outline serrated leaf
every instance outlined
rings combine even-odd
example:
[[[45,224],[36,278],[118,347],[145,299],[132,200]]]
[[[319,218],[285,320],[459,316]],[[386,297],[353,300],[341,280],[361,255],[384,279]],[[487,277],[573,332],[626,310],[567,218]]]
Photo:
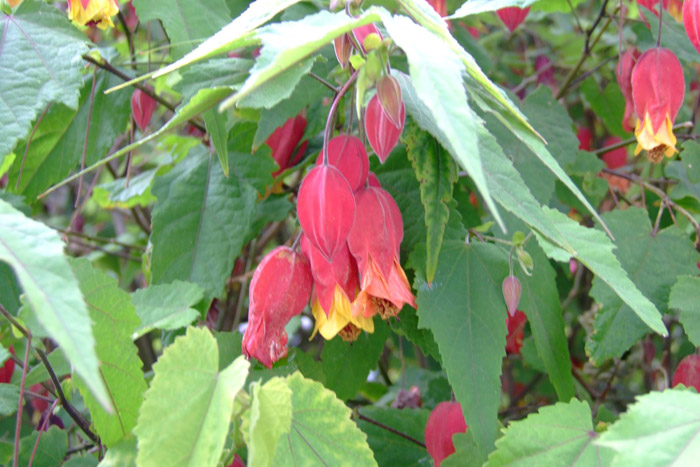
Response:
[[[200,316],[200,312],[192,307],[204,298],[204,291],[198,284],[177,280],[168,284],[153,285],[144,289],[140,289],[132,293],[131,300],[135,308],[135,312],[140,319],[140,324],[133,334],[134,340],[154,329],[175,330],[186,326]]]
[[[243,386],[248,372],[249,363],[241,356],[220,373],[216,341],[207,329],[189,327],[185,336],[178,337],[172,345],[168,346],[153,367],[155,375],[145,396],[134,432],[138,439],[137,465],[180,466],[194,465],[201,466],[213,466],[217,464],[228,432],[234,397]]]
[[[547,207],[542,207],[545,218],[554,223],[556,227],[572,246],[574,254],[569,253],[553,244],[536,232],[536,238],[548,257],[561,262],[568,262],[572,256],[577,259],[595,274],[597,279],[606,283],[634,312],[643,321],[653,330],[661,335],[666,336],[668,332],[655,305],[639,291],[631,280],[613,252],[614,245],[606,235],[601,231],[584,227],[563,214]]]
[[[228,145],[227,114],[221,114],[212,109],[203,112],[203,116],[207,132],[209,134],[219,160],[224,176],[228,178],[229,174],[228,153]]]
[[[630,406],[626,412],[602,434],[597,444],[611,448],[616,452],[612,465],[617,466],[635,465],[656,466],[670,466],[695,465],[700,455],[700,395],[693,391],[677,388],[639,396],[636,403]]]
[[[196,47],[200,41],[217,32],[231,20],[229,9],[224,0],[210,0],[206,2],[182,2],[178,0],[135,0],[133,4],[140,21],[144,24],[149,21],[156,20],[161,22],[171,41],[171,53],[177,60]]]
[[[354,343],[347,343],[340,339],[333,339],[325,343],[321,355],[322,368],[326,378],[325,386],[336,393],[337,397],[343,400],[353,397],[365,382],[370,371],[376,368],[378,362],[389,334],[389,326],[375,319],[375,329],[374,334],[362,333]]]
[[[135,206],[146,206],[155,201],[155,197],[151,193],[151,186],[159,169],[150,169],[130,178],[128,188],[126,185],[126,178],[122,178],[97,186],[93,190],[92,198],[102,207],[106,209],[112,209],[117,208],[128,209]]]
[[[458,177],[456,168],[452,160],[436,140],[427,133],[420,130],[416,124],[410,122],[404,130],[402,138],[407,147],[407,154],[413,165],[418,180],[421,186],[421,200],[425,210],[425,220],[427,231],[427,237],[426,241],[427,253],[426,278],[429,283],[433,281],[437,267],[437,262],[450,212],[447,203],[451,202],[453,186]]]
[[[292,67],[307,63],[306,58],[331,42],[335,38],[356,28],[379,20],[378,9],[371,7],[355,19],[342,12],[334,13],[323,11],[305,17],[300,20],[272,24],[259,29],[255,36],[262,42],[262,48],[254,66],[250,71],[250,75],[239,91],[221,104],[220,111],[240,102],[247,96],[264,84],[285,74],[283,79],[298,78],[287,82],[295,85],[301,76],[297,73],[287,71]],[[267,109],[287,96],[266,101],[263,106]],[[302,66],[310,69],[311,63]]]
[[[0,383],[0,415],[5,416],[13,415],[17,410],[19,403],[19,386],[14,384]]]
[[[532,275],[527,275],[520,269],[515,269],[516,276],[520,279],[522,287],[519,309],[523,311],[527,316],[538,353],[546,369],[546,373],[554,386],[560,401],[569,401],[575,394],[575,390],[564,320],[556,282],[556,273],[539,246],[533,242],[527,245],[527,250],[533,258],[534,264]]]
[[[443,365],[457,400],[462,404],[466,422],[473,434],[477,445],[479,458],[484,462],[497,437],[498,427],[497,413],[500,400],[501,386],[500,377],[502,359],[505,355],[506,316],[500,282],[508,275],[508,256],[502,249],[490,244],[476,244],[466,245],[462,242],[449,241],[444,243],[438,262],[439,266],[431,288],[417,272],[416,280],[419,326],[431,329],[439,347]]]
[[[306,379],[298,372],[286,378],[288,386],[292,391],[292,416],[290,433],[282,436],[277,444],[273,464],[280,467],[294,465],[311,465],[320,463],[324,465],[343,465],[350,460],[354,466],[373,466],[377,464],[367,443],[365,435],[350,418],[351,412],[332,392],[319,383]]]
[[[247,461],[250,465],[268,466],[272,465],[275,449],[280,437],[290,432],[292,417],[292,392],[285,379],[276,377],[269,380],[263,385],[259,383],[252,383],[248,389],[252,400],[250,409],[243,418],[243,424],[241,429],[246,440],[248,455]]]
[[[80,378],[76,378],[75,384],[80,391],[90,412],[92,421],[103,444],[109,447],[130,434],[131,430],[135,425],[143,394],[147,387],[141,368],[142,364],[131,338],[133,331],[139,324],[139,318],[135,313],[128,294],[119,288],[117,281],[106,274],[96,269],[85,259],[71,261],[72,270],[80,284],[93,323],[93,330],[97,344],[96,349],[100,364],[100,375],[109,392],[113,410],[110,414],[101,407]]]
[[[92,104],[90,98],[93,78],[88,79],[82,88],[77,110],[58,104],[53,105],[48,111],[37,128],[31,141],[23,167],[19,164],[14,164],[9,174],[9,185],[14,189],[17,179],[21,176],[18,191],[32,200],[47,188],[70,174],[75,168],[80,167],[89,115],[90,119],[89,133],[85,153],[85,165],[89,166],[104,157],[112,146],[116,137],[124,132],[130,117],[129,93],[124,91],[104,96],[104,90],[121,81],[117,76],[104,72],[98,73]],[[18,148],[19,153],[24,154],[27,142],[21,142]]]
[[[631,208],[626,210],[615,210],[607,213],[603,216],[616,238],[617,248],[616,254],[623,268],[632,280],[634,284],[662,313],[666,312],[670,289],[679,275],[697,273],[696,263],[700,258],[689,238],[674,225],[660,231],[656,235],[652,235],[652,225],[646,211],[638,208]],[[594,322],[594,332],[586,346],[587,352],[595,362],[600,362],[607,358],[620,356],[650,330],[628,305],[623,302],[608,285],[601,283],[601,278],[595,277],[590,294],[602,307]]]
[[[153,245],[152,266],[152,283],[157,284],[167,283],[178,279],[196,283],[203,287],[209,299],[222,294],[225,281],[232,271],[235,259],[239,255],[244,237],[253,214],[256,192],[251,186],[240,181],[236,175],[226,178],[213,161],[213,156],[201,149],[193,152],[170,172],[155,181],[152,191],[158,200],[153,211],[151,241]]]
[[[82,65],[80,56],[87,51],[87,38],[69,23],[65,14],[53,6],[39,0],[28,0],[22,2],[10,16],[0,12],[0,35],[2,42],[0,49],[0,67],[2,74],[0,81],[0,125],[3,129],[3,136],[0,140],[0,158],[11,153],[17,141],[29,133],[32,122],[49,103],[58,102],[75,109],[78,105],[79,89],[83,83],[81,73]]]
[[[697,307],[700,302],[700,277],[682,276],[678,278],[678,281],[671,287],[668,307],[680,310],[680,320],[689,339],[696,347],[700,347],[700,308]]]
[[[486,204],[499,225],[503,224],[487,186],[482,165],[482,159],[487,156],[480,153],[478,145],[476,118],[467,101],[462,75],[464,71],[464,66],[455,53],[446,47],[438,37],[405,17],[383,14],[382,19],[391,37],[407,55],[413,88],[417,97],[423,105],[427,117],[439,128],[444,138],[441,142],[445,148],[449,150],[452,156],[469,174],[474,181]]]
[[[34,455],[34,461],[31,465],[34,467],[54,467],[62,464],[68,448],[68,435],[66,430],[63,430],[56,426],[51,426],[47,431],[40,434],[42,435]],[[21,439],[19,453],[19,465],[29,465],[30,458],[40,432],[35,431],[31,434]]]
[[[3,227],[0,231],[0,260],[7,262],[13,269],[18,280],[37,319],[57,343],[103,407],[111,407],[104,384],[99,375],[98,362],[90,318],[78,284],[63,253],[63,245],[57,233],[41,223],[28,218],[0,199],[0,223]]]
[[[504,430],[504,436],[496,442],[496,449],[489,457],[489,467],[495,467],[515,464],[525,466],[558,465],[583,466],[600,466],[609,465],[613,453],[608,449],[599,447],[594,444],[598,434],[593,427],[591,410],[587,403],[573,399],[570,403],[561,402],[541,408],[537,413],[529,415],[525,420],[513,422]]]
[[[419,466],[430,462],[430,458],[425,449],[413,442],[371,423],[359,419],[357,424],[367,435],[369,445],[379,465]],[[430,411],[423,409],[398,409],[369,406],[359,409],[360,414],[404,433],[424,443],[424,434],[427,421]]]

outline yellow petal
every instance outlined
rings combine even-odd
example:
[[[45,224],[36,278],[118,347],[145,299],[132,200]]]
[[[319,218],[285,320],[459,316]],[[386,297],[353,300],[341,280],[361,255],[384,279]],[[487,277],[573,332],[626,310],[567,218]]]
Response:
[[[374,330],[373,318],[355,317],[352,316],[352,305],[342,289],[342,288],[336,285],[334,292],[333,301],[327,317],[317,300],[311,309],[316,321],[314,330],[311,337],[312,339],[318,331],[327,341],[336,336],[342,329],[350,323],[372,334]]]

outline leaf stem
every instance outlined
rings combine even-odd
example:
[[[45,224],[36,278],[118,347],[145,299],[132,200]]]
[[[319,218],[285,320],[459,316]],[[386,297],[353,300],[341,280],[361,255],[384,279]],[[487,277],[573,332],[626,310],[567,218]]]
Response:
[[[358,76],[359,70],[355,70],[348,80],[338,92],[333,101],[330,108],[324,133],[323,150],[323,161],[324,165],[328,165],[328,147],[332,126],[340,100]]]
[[[14,454],[13,463],[14,467],[18,466],[20,440],[21,426],[24,402],[23,399],[26,382],[28,363],[31,345],[31,334],[29,333],[26,339],[24,362],[20,384],[19,400],[16,418],[14,446]]]
[[[421,447],[426,448],[425,444],[417,439],[407,434],[395,429],[375,420],[365,416],[358,411],[356,411],[357,417],[361,420],[365,421],[381,428],[403,438],[408,440]]]

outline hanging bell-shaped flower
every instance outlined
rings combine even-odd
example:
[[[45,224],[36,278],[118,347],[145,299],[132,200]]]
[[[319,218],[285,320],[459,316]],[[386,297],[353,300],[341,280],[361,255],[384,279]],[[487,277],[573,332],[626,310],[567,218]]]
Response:
[[[632,94],[632,86],[631,79],[633,70],[640,53],[636,48],[629,48],[620,57],[619,63],[616,67],[616,76],[618,84],[625,100],[625,109],[622,124],[624,131],[631,131],[634,129],[637,117],[634,111],[634,104]]]
[[[273,173],[273,177],[299,162],[306,150],[308,143],[309,142],[305,141],[299,145],[306,128],[307,122],[304,115],[300,114],[295,117],[288,119],[283,125],[279,127],[267,138],[266,143],[272,150],[272,156],[280,168]],[[299,149],[294,153],[298,145]]]
[[[517,7],[508,7],[497,10],[497,14],[501,20],[511,33],[524,21],[530,10],[530,7],[524,8],[524,9]]]
[[[157,106],[157,102],[150,96],[139,89],[136,89],[133,93],[131,99],[131,105],[132,115],[136,123],[141,130],[144,131],[151,121],[153,113]]]
[[[382,163],[385,162],[391,152],[396,145],[403,130],[405,119],[405,107],[402,100],[400,103],[398,114],[399,127],[394,124],[382,105],[379,97],[376,93],[370,100],[365,113],[365,129],[367,137],[372,148],[379,158]]]
[[[434,467],[440,467],[442,461],[447,457],[455,453],[455,448],[453,442],[453,435],[457,433],[465,433],[468,428],[466,424],[461,405],[459,402],[440,402],[429,415],[425,430],[425,440],[426,448],[434,463]]]
[[[682,9],[682,18],[686,33],[690,41],[700,54],[700,1],[696,0],[685,0]]]
[[[364,186],[367,179],[369,168],[369,160],[364,146],[359,138],[349,135],[340,135],[331,139],[328,144],[329,157],[327,162],[338,169],[348,181],[353,191],[356,191]],[[317,159],[316,164],[318,166],[322,165],[324,154],[322,150]]]

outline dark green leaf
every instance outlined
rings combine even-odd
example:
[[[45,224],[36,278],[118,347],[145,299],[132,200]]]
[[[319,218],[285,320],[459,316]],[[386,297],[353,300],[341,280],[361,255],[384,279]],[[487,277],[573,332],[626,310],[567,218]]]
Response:
[[[62,464],[68,448],[68,435],[66,430],[63,430],[55,426],[51,426],[46,432],[42,433],[41,439],[38,445],[34,458],[33,467],[55,467]],[[39,431],[34,431],[32,434],[21,439],[19,453],[19,465],[28,466],[31,455],[39,435]]]
[[[203,113],[206,129],[210,137],[215,149],[223,172],[226,177],[229,176],[228,153],[228,141],[227,118],[227,114],[219,113],[212,109]]]
[[[596,81],[592,77],[585,80],[580,87],[582,97],[611,133],[622,138],[628,137],[629,133],[624,130],[622,126],[622,121],[624,114],[625,103],[624,98],[619,87],[616,83],[609,83],[602,91]]]
[[[19,386],[14,384],[0,383],[0,415],[5,416],[13,415],[17,410],[19,403]]]
[[[700,277],[680,276],[671,289],[669,303],[669,308],[680,309],[680,320],[690,341],[697,347],[700,347],[700,308],[697,307],[700,302]]]
[[[430,462],[430,457],[425,449],[417,444],[376,425],[358,418],[357,424],[367,435],[369,445],[373,452],[378,464],[383,465],[419,466]],[[424,434],[427,421],[430,411],[423,409],[397,409],[367,406],[360,409],[360,414],[414,438],[420,442],[424,442]]]

